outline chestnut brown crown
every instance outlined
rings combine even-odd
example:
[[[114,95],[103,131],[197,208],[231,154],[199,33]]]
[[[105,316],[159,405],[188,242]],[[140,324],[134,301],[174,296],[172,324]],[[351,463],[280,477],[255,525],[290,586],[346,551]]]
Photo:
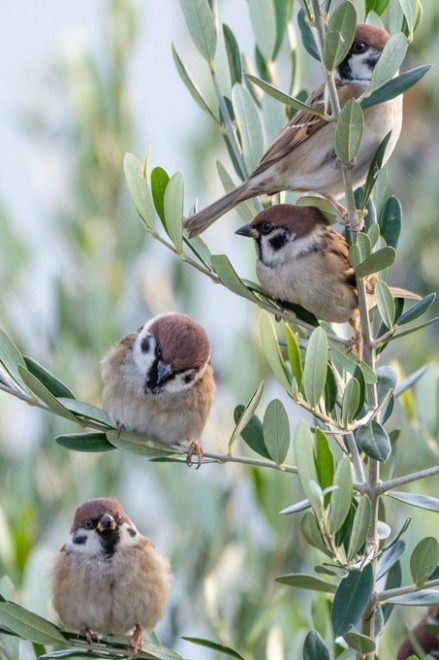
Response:
[[[98,520],[106,513],[110,514],[113,518],[130,523],[132,523],[118,501],[112,498],[96,498],[85,502],[78,507],[75,512],[71,529],[70,531],[73,532],[83,527],[84,527],[86,520]]]
[[[176,371],[183,371],[187,369],[202,368],[208,360],[210,355],[210,346],[207,334],[202,326],[191,319],[187,314],[171,313],[157,317],[149,329],[154,335],[161,350],[164,361],[172,365]]]

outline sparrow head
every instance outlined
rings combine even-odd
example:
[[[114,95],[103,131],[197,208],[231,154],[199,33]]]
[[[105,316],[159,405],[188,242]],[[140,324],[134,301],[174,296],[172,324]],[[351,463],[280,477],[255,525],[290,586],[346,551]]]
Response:
[[[68,541],[66,545],[66,552],[82,554],[89,556],[104,556],[111,559],[119,546],[127,545],[133,542],[138,533],[136,527],[128,517],[121,506],[116,500],[109,498],[100,498],[87,501],[76,509]]]
[[[378,61],[385,46],[390,37],[389,33],[384,29],[375,26],[364,24],[358,24],[354,40],[348,54],[341,64],[337,67],[337,77],[342,83],[359,84],[366,85],[370,83],[375,66]]]
[[[167,313],[155,317],[148,322],[139,330],[133,345],[133,358],[135,367],[142,378],[145,393],[159,394],[164,393],[179,393],[190,389],[202,376],[207,366],[210,355],[210,347],[207,335],[202,326],[194,321],[187,315],[174,313]]]
[[[320,235],[328,224],[325,218],[316,207],[279,204],[266,209],[255,216],[252,222],[242,227],[235,232],[239,235],[253,237],[256,241],[258,252],[259,261],[268,267],[273,268],[279,267],[293,258],[318,250],[320,242]]]

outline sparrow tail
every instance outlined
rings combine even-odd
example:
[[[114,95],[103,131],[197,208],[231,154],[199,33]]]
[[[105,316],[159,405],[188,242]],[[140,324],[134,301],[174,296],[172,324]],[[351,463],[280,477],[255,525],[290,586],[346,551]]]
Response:
[[[187,231],[190,238],[197,236],[204,231],[220,217],[243,201],[257,194],[248,188],[248,181],[244,183],[214,202],[185,220],[184,226]]]
[[[421,300],[422,298],[421,296],[414,292],[401,288],[391,286],[390,290],[394,298],[400,298],[416,300]]]

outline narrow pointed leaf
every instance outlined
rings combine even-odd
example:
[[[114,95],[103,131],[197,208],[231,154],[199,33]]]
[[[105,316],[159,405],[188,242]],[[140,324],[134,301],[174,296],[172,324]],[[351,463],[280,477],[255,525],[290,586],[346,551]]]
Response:
[[[387,244],[387,245],[396,249],[401,230],[402,214],[402,208],[399,200],[395,197],[391,195],[385,203],[380,214],[379,222],[380,232]]]
[[[432,606],[439,605],[439,590],[425,589],[425,590],[403,595],[392,597],[385,601],[387,603],[391,603],[400,605],[429,607]]]
[[[354,99],[350,99],[343,107],[337,120],[335,136],[335,150],[338,157],[345,165],[349,165],[354,159],[357,154],[361,144],[363,134],[364,122],[363,113],[360,104]]]
[[[66,449],[83,452],[101,452],[114,450],[115,448],[108,440],[105,433],[97,432],[93,433],[67,434],[58,436],[54,439],[56,443]]]
[[[356,272],[358,276],[363,277],[378,272],[387,268],[392,265],[395,259],[396,255],[394,248],[390,247],[385,247],[371,254],[366,260],[356,267]]]
[[[386,578],[384,590],[388,590],[398,588],[402,585],[402,577],[401,562],[397,561],[392,567],[389,571]],[[387,604],[382,605],[382,614],[384,623],[388,620],[395,606],[392,604],[387,603]]]
[[[25,368],[25,363],[24,358],[12,340],[8,337],[4,331],[0,329],[0,361],[11,376],[23,389],[28,390],[19,372],[18,367],[20,365]]]
[[[395,303],[391,292],[387,284],[383,280],[379,280],[376,285],[375,290],[375,294],[378,310],[383,322],[389,330],[394,326],[395,313]]]
[[[304,514],[301,523],[301,530],[306,541],[311,545],[327,555],[332,557],[332,553],[327,548],[324,542],[316,520],[314,513],[308,512]]]
[[[232,88],[237,83],[242,83],[242,64],[241,55],[237,41],[232,31],[228,25],[223,24],[223,32],[227,55]]]
[[[316,591],[330,593],[335,593],[337,589],[335,585],[310,575],[304,574],[287,574],[276,578],[277,582],[300,588]]]
[[[221,281],[228,289],[252,302],[257,303],[257,300],[253,294],[245,285],[241,279],[240,279],[226,255],[212,255],[211,258],[212,266]]]
[[[105,434],[108,440],[113,446],[131,453],[142,455],[146,456],[150,458],[177,453],[170,446],[155,439],[131,432],[125,431],[110,431]]]
[[[280,350],[273,322],[270,316],[267,312],[262,312],[261,319],[261,338],[266,358],[276,378],[281,384],[287,392],[291,392],[291,384],[284,360]]]
[[[399,3],[403,11],[406,20],[409,33],[413,33],[416,24],[417,16],[417,8],[418,4],[417,0],[399,0]]]
[[[193,643],[219,652],[222,654],[235,658],[239,660],[245,660],[240,654],[229,647],[224,646],[221,644],[200,638],[191,637],[183,636],[182,639],[186,640]]]
[[[166,229],[166,221],[164,209],[164,200],[166,188],[170,179],[166,171],[160,167],[155,167],[151,173],[151,190],[155,208]]]
[[[336,378],[334,372],[334,368],[329,362],[326,377],[325,389],[324,394],[326,411],[330,414],[333,410],[337,401],[338,395],[338,386]]]
[[[302,384],[303,370],[301,354],[296,334],[295,334],[288,324],[287,327],[287,340],[288,356],[292,372],[296,380],[299,390]]]
[[[237,421],[235,428],[233,431],[228,444],[229,451],[235,440],[242,432],[249,422],[258,406],[264,389],[264,382],[262,381],[257,388],[244,408],[242,406],[242,411],[239,415],[239,421]]]
[[[204,99],[200,90],[187,70],[173,45],[172,46],[172,54],[177,71],[182,81],[195,101],[201,109],[208,113],[217,124],[219,123],[217,118]]]
[[[332,485],[334,481],[334,456],[328,437],[321,429],[317,428],[316,433],[316,449],[315,464],[319,486],[324,490]]]
[[[414,304],[409,310],[401,315],[398,320],[398,325],[403,325],[412,321],[416,319],[428,311],[428,310],[436,298],[436,293],[433,292]]]
[[[373,572],[372,565],[368,564],[362,571],[352,570],[347,578],[342,579],[334,597],[332,611],[332,621],[335,636],[345,635],[358,625],[369,603],[372,594],[373,586]]]
[[[306,499],[289,506],[285,508],[280,511],[280,514],[285,515],[295,514],[296,513],[301,512],[310,508],[311,508],[311,505],[308,499]]]
[[[25,364],[29,372],[33,374],[49,391],[54,397],[65,397],[74,399],[74,395],[65,384],[61,382],[57,377],[52,374],[44,367],[30,357],[24,356]]]
[[[192,39],[199,52],[206,61],[213,61],[215,55],[217,38],[214,18],[208,0],[180,0],[180,4]]]
[[[413,580],[417,587],[421,588],[430,577],[439,564],[439,541],[434,537],[426,537],[417,544],[412,553],[410,560],[410,569]]]
[[[59,397],[58,400],[67,410],[87,419],[91,419],[99,422],[111,428],[115,428],[115,425],[104,410],[85,402],[80,401],[76,399],[67,398],[63,397]]]
[[[344,635],[344,640],[348,643],[349,647],[354,649],[360,653],[363,654],[369,653],[375,651],[376,647],[374,640],[368,637],[357,632],[349,632]]]
[[[360,403],[360,384],[356,378],[352,377],[348,382],[343,395],[341,418],[343,426],[348,426],[349,424],[354,418]]]
[[[233,106],[241,140],[243,155],[248,171],[253,172],[256,168],[262,157],[264,149],[262,126],[257,106],[251,95],[243,85],[235,84],[232,91],[232,98]]]
[[[359,499],[357,508],[355,512],[352,528],[350,535],[347,557],[348,561],[352,560],[356,554],[364,544],[371,524],[372,514],[372,510],[370,501],[368,495],[362,495]]]
[[[303,45],[308,54],[315,59],[320,62],[320,57],[318,49],[311,29],[306,19],[305,14],[302,8],[298,11],[298,26],[300,30],[302,42]]]
[[[323,393],[326,379],[328,355],[328,341],[326,333],[321,327],[317,327],[311,334],[306,352],[303,379],[304,392],[307,400],[312,407],[316,407]]]
[[[313,445],[313,440],[311,432],[307,423],[302,420],[297,427],[294,440],[294,446],[296,462],[300,481],[305,495],[312,503],[314,498],[314,494],[310,485],[311,480],[318,484],[318,478],[315,463]]]
[[[42,402],[46,404],[51,411],[58,415],[77,423],[77,418],[61,403],[58,400],[43,384],[40,380],[26,369],[19,365],[18,368],[21,378],[34,395],[38,397]]]
[[[164,198],[165,227],[169,237],[176,248],[178,253],[182,255],[183,227],[183,214],[184,184],[182,172],[176,172],[169,181],[165,191]]]
[[[263,436],[263,426],[261,420],[257,415],[253,415],[245,427],[241,432],[241,436],[248,446],[259,455],[271,460],[271,457],[265,446]],[[244,409],[244,405],[239,405],[235,407],[234,416],[235,423],[237,424]]]
[[[326,644],[320,635],[317,631],[310,631],[305,639],[303,650],[303,660],[330,660],[330,655],[329,650]]]
[[[379,423],[373,420],[369,424],[360,427],[356,430],[355,435],[356,440],[361,451],[362,451],[375,460],[382,462],[386,461],[391,452],[391,446],[390,439],[385,429]]]
[[[351,467],[351,463],[347,457],[343,455],[337,466],[334,478],[334,485],[338,487],[332,492],[331,499],[330,510],[328,520],[331,533],[334,534],[340,529],[348,514],[351,506],[353,493],[353,483]]]
[[[401,556],[402,556],[406,549],[406,545],[404,541],[398,540],[396,543],[387,549],[384,550],[378,562],[377,573],[377,580],[381,579],[399,560]]]
[[[270,61],[272,59],[276,43],[277,32],[276,27],[276,15],[273,0],[253,0],[249,4],[250,18],[258,47],[265,60]]]
[[[394,77],[400,67],[405,57],[407,51],[408,45],[407,39],[403,33],[397,33],[392,35],[386,44],[380,57],[374,69],[370,86],[369,93],[373,93]]]
[[[332,14],[325,37],[323,52],[323,61],[326,69],[330,72],[334,71],[347,55],[353,42],[355,34],[357,21],[356,10],[352,3],[348,1],[339,6]]]
[[[400,396],[413,387],[416,383],[430,368],[432,364],[426,364],[418,370],[409,376],[395,388],[394,394],[395,398]]]
[[[424,65],[406,72],[394,78],[388,82],[369,96],[365,98],[361,101],[361,106],[365,109],[385,102],[400,95],[416,84],[430,69],[432,65]]]
[[[34,643],[45,644],[65,644],[65,639],[60,630],[52,623],[16,604],[3,601],[0,605],[0,624],[6,627],[22,638]]]
[[[420,494],[411,493],[395,491],[394,490],[387,493],[387,495],[406,504],[439,513],[439,499],[432,497]]]
[[[264,443],[273,461],[278,465],[282,465],[286,458],[290,444],[290,426],[287,413],[281,401],[277,400],[271,401],[266,410],[263,421],[263,431]]]
[[[124,158],[124,171],[129,191],[136,210],[146,227],[150,232],[155,233],[156,229],[155,224],[155,215],[153,202],[147,180],[144,177],[142,164],[133,154],[127,153]]]
[[[304,196],[299,198],[295,203],[299,206],[311,206],[316,207],[330,224],[335,224],[338,220],[339,216],[332,203],[327,199],[323,197],[316,195],[310,195],[308,194]]]
[[[246,77],[252,82],[258,86],[269,95],[285,104],[286,106],[295,108],[297,110],[302,110],[326,120],[329,121],[329,117],[323,113],[310,106],[296,98],[289,95],[283,92],[267,82],[250,74],[246,74]]]

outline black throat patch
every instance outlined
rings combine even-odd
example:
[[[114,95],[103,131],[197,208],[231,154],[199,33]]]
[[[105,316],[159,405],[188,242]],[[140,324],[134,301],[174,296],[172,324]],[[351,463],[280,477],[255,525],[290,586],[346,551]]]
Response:
[[[111,558],[115,553],[118,544],[120,540],[120,531],[117,527],[116,529],[109,529],[98,532],[99,534],[101,544],[106,557],[107,558]]]

